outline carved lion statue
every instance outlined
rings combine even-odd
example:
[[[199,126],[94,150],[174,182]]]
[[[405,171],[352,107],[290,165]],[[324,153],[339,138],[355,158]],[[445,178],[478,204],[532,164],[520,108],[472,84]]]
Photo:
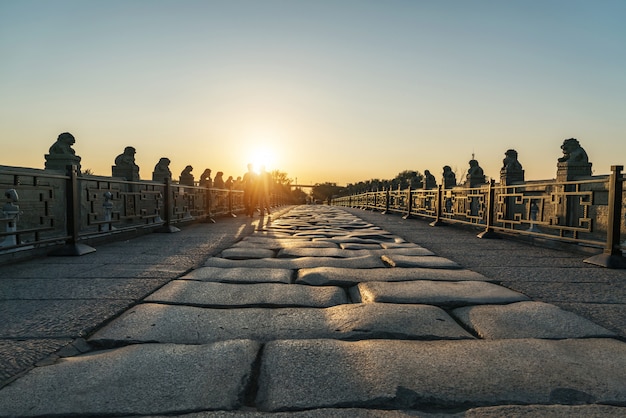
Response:
[[[167,157],[162,157],[156,165],[153,172],[153,180],[160,181],[167,177],[167,178],[171,179],[172,175],[169,167],[170,161]]]
[[[70,147],[75,143],[75,139],[73,135],[68,132],[60,134],[57,139],[55,143],[50,147],[49,152],[50,154],[65,155],[75,155],[75,151]]]
[[[506,169],[508,171],[521,171],[522,167],[518,160],[518,155],[517,151],[513,149],[510,149],[505,152],[505,157],[503,161],[503,165],[502,169]]]
[[[579,143],[577,139],[573,138],[565,139],[561,147],[563,151],[563,157],[559,158],[558,162],[588,163],[588,157],[586,153]]]

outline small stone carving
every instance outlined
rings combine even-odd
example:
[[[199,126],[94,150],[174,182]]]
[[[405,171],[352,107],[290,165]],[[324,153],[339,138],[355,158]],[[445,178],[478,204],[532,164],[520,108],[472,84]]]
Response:
[[[115,158],[115,164],[112,168],[112,173],[113,177],[120,177],[124,178],[128,181],[135,181],[139,180],[139,166],[135,162],[135,157],[136,151],[134,147],[129,146],[125,148],[123,153],[119,155]]]
[[[15,204],[19,201],[18,192],[14,189],[7,189],[4,194],[8,201],[2,206],[1,214],[5,221],[7,221],[6,228],[6,232],[17,232],[17,223],[19,220],[19,216],[21,213],[19,205]],[[17,245],[17,240],[16,235],[7,235],[4,239],[0,239],[0,247]]]
[[[193,169],[192,165],[187,165],[183,171],[181,173],[179,179],[179,184],[183,185],[192,186],[194,185],[194,176],[190,173]]]
[[[210,188],[213,186],[213,182],[211,176],[212,169],[206,168],[200,177],[199,184],[202,187]]]
[[[478,161],[474,159],[469,161],[470,167],[467,174],[466,179],[466,186],[471,187],[477,187],[487,182],[486,180],[483,169],[480,167]]]
[[[152,177],[153,181],[163,182],[166,178],[171,180],[172,176],[171,170],[169,168],[170,161],[167,157],[162,157],[156,165],[153,172]]]
[[[71,146],[76,142],[74,136],[68,132],[60,134],[54,144],[49,148],[49,154],[45,155],[46,162],[45,163],[45,169],[60,170],[66,170],[67,165],[76,165],[78,168],[79,173],[80,171],[80,165],[81,157],[77,156]]]
[[[447,189],[452,188],[456,186],[456,176],[454,172],[452,171],[451,167],[447,165],[443,167],[443,178],[444,188]]]
[[[518,155],[517,151],[513,149],[510,149],[505,152],[505,157],[503,161],[503,166],[500,172],[501,183],[508,184],[515,182],[524,182],[524,171],[521,164],[518,160]]]
[[[433,189],[437,187],[436,180],[429,170],[425,170],[424,174],[423,187],[425,189]]]

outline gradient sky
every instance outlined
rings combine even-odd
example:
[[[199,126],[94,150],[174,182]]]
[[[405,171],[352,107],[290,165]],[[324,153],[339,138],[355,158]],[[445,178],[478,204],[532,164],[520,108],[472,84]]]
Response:
[[[341,185],[373,178],[390,179],[402,170],[430,170],[438,179],[444,165],[450,165],[463,178],[473,153],[487,175],[498,179],[505,150],[515,148],[529,180],[554,178],[562,140],[577,137],[592,161],[594,174],[608,174],[611,165],[626,164],[626,1],[620,0],[457,0],[209,0],[197,1],[121,0],[0,0],[0,165],[44,168],[44,155],[60,133],[70,131],[76,138],[75,150],[84,167],[102,175],[111,175],[111,164],[126,146],[135,146],[142,179],[149,179],[159,157],[169,157],[174,178],[190,163],[197,178],[206,167],[235,177],[244,173],[248,162],[267,158],[267,168],[281,170],[300,183],[335,182]]]

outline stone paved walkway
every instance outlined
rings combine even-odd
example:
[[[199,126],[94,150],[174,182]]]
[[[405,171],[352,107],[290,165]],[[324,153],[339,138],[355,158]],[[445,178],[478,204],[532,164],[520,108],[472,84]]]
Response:
[[[0,416],[139,416],[236,417],[399,417],[592,416],[626,416],[626,345],[612,331],[552,304],[537,301],[365,221],[345,210],[326,206],[298,206],[265,224],[260,223],[258,230],[156,290],[89,337],[86,352],[34,369],[0,390]]]

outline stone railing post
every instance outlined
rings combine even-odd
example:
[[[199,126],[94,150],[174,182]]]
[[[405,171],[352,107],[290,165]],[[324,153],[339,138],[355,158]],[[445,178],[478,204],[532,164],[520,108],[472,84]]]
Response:
[[[234,218],[238,217],[237,216],[233,211],[233,209],[232,188],[228,188],[228,215]],[[270,198],[271,204],[270,202],[270,206],[275,206],[275,196],[273,193]]]
[[[406,207],[407,211],[405,215],[404,214],[403,219],[408,219],[412,216],[411,215],[413,205],[412,192],[411,182],[409,180],[408,186],[407,193],[406,191],[407,197],[407,202]]]
[[[443,226],[447,225],[446,223],[441,220],[441,216],[443,207],[443,189],[442,184],[438,185],[437,197],[436,206],[436,217],[434,221],[429,224],[431,226]]]
[[[390,188],[388,187],[386,187],[385,200],[385,208],[382,214],[386,214],[389,213],[390,203]]]
[[[493,220],[495,208],[495,180],[492,178],[488,186],[488,191],[486,209],[486,227],[484,231],[477,235],[479,239],[480,238],[487,239],[500,238],[497,233],[493,230]]]
[[[626,269],[626,259],[622,254],[620,247],[620,235],[622,212],[622,194],[624,180],[621,173],[623,166],[611,166],[611,174],[609,180],[608,215],[607,224],[607,235],[605,247],[603,253],[591,257],[584,260],[584,262],[614,269]]]
[[[164,180],[164,225],[156,230],[155,232],[162,233],[171,233],[180,232],[180,229],[172,225],[171,224],[171,215],[173,211],[172,207],[173,203],[171,197],[171,179],[167,177]]]
[[[79,243],[80,219],[80,197],[78,185],[78,178],[79,168],[75,165],[67,165],[67,174],[68,178],[66,182],[66,225],[68,237],[64,246],[48,253],[49,256],[78,256],[97,251],[95,249],[85,244]]]

